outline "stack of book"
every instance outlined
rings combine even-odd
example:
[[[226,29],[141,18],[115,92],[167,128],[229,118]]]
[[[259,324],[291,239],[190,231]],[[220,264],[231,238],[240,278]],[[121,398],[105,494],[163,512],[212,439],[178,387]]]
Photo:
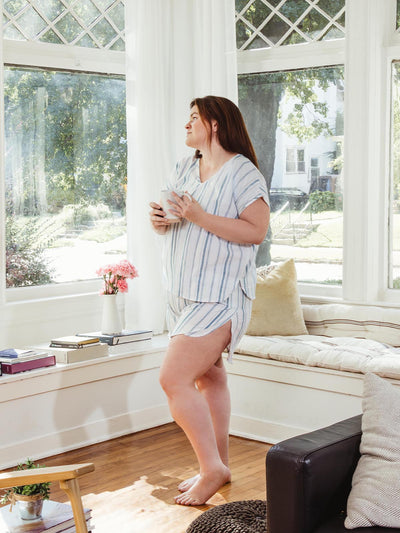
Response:
[[[76,533],[76,529],[72,509],[70,505],[49,500],[44,500],[43,505],[42,518],[28,521],[20,519],[16,506],[12,506],[12,511],[10,512],[10,506],[0,507],[0,515],[1,533],[44,533],[56,533],[60,532],[65,533]],[[91,509],[84,509],[87,527],[89,533],[95,528],[91,523]]]
[[[45,349],[5,349],[0,351],[0,360],[1,372],[5,374],[13,374],[30,370],[56,365],[56,358]]]
[[[73,336],[68,336],[52,339],[50,345],[46,348],[50,353],[54,355],[58,363],[74,363],[98,358],[108,356],[108,345],[100,341],[99,337],[87,337],[71,335]]]
[[[111,346],[119,345],[123,344],[151,339],[153,334],[153,330],[123,330],[122,332],[114,334],[104,334],[100,332],[93,332],[87,333],[77,334],[78,337],[84,338],[88,338],[97,339]]]

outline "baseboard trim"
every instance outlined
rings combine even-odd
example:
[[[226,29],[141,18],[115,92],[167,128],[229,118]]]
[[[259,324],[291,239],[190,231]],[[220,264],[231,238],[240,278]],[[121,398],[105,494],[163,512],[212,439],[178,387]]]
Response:
[[[25,461],[28,457],[37,460],[87,446],[96,443],[105,441],[135,432],[147,429],[168,423],[172,421],[168,406],[164,404],[137,411],[133,411],[109,418],[95,421],[84,426],[72,427],[62,431],[51,433],[25,441],[16,442],[0,447],[0,470],[10,468],[21,462]]]
[[[283,425],[263,420],[232,414],[230,426],[230,434],[236,436],[268,443],[271,444],[275,444],[283,440],[312,431],[308,428],[301,428],[287,425]]]

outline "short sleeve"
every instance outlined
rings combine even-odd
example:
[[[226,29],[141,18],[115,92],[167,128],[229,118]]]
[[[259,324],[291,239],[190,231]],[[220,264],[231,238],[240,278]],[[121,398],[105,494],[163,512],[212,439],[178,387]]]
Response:
[[[262,175],[255,165],[249,160],[243,157],[239,162],[238,167],[235,172],[235,186],[234,191],[236,204],[239,215],[252,203],[259,198],[263,198],[265,202],[269,205],[269,197],[264,177]]]

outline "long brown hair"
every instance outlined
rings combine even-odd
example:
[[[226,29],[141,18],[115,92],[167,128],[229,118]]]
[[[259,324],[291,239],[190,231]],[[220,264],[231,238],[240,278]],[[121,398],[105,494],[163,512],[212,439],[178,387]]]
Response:
[[[213,119],[217,122],[218,126],[217,134],[219,142],[223,148],[229,152],[242,154],[248,158],[258,169],[258,161],[252,144],[242,115],[238,107],[231,101],[227,98],[209,95],[202,98],[197,98],[193,99],[190,105],[191,109],[195,105],[198,107],[200,118],[205,122],[209,124],[211,131]],[[197,149],[195,157],[200,158],[201,154]]]

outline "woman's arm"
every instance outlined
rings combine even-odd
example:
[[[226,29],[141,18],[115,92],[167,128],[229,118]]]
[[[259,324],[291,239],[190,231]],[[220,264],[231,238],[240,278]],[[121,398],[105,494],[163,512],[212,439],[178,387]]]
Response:
[[[234,219],[210,214],[203,210],[201,206],[193,199],[186,195],[181,198],[176,195],[176,200],[178,207],[174,210],[178,215],[198,225],[208,231],[226,240],[242,244],[261,244],[263,241],[267,232],[269,223],[269,207],[262,198],[259,198],[245,208],[238,219]]]

